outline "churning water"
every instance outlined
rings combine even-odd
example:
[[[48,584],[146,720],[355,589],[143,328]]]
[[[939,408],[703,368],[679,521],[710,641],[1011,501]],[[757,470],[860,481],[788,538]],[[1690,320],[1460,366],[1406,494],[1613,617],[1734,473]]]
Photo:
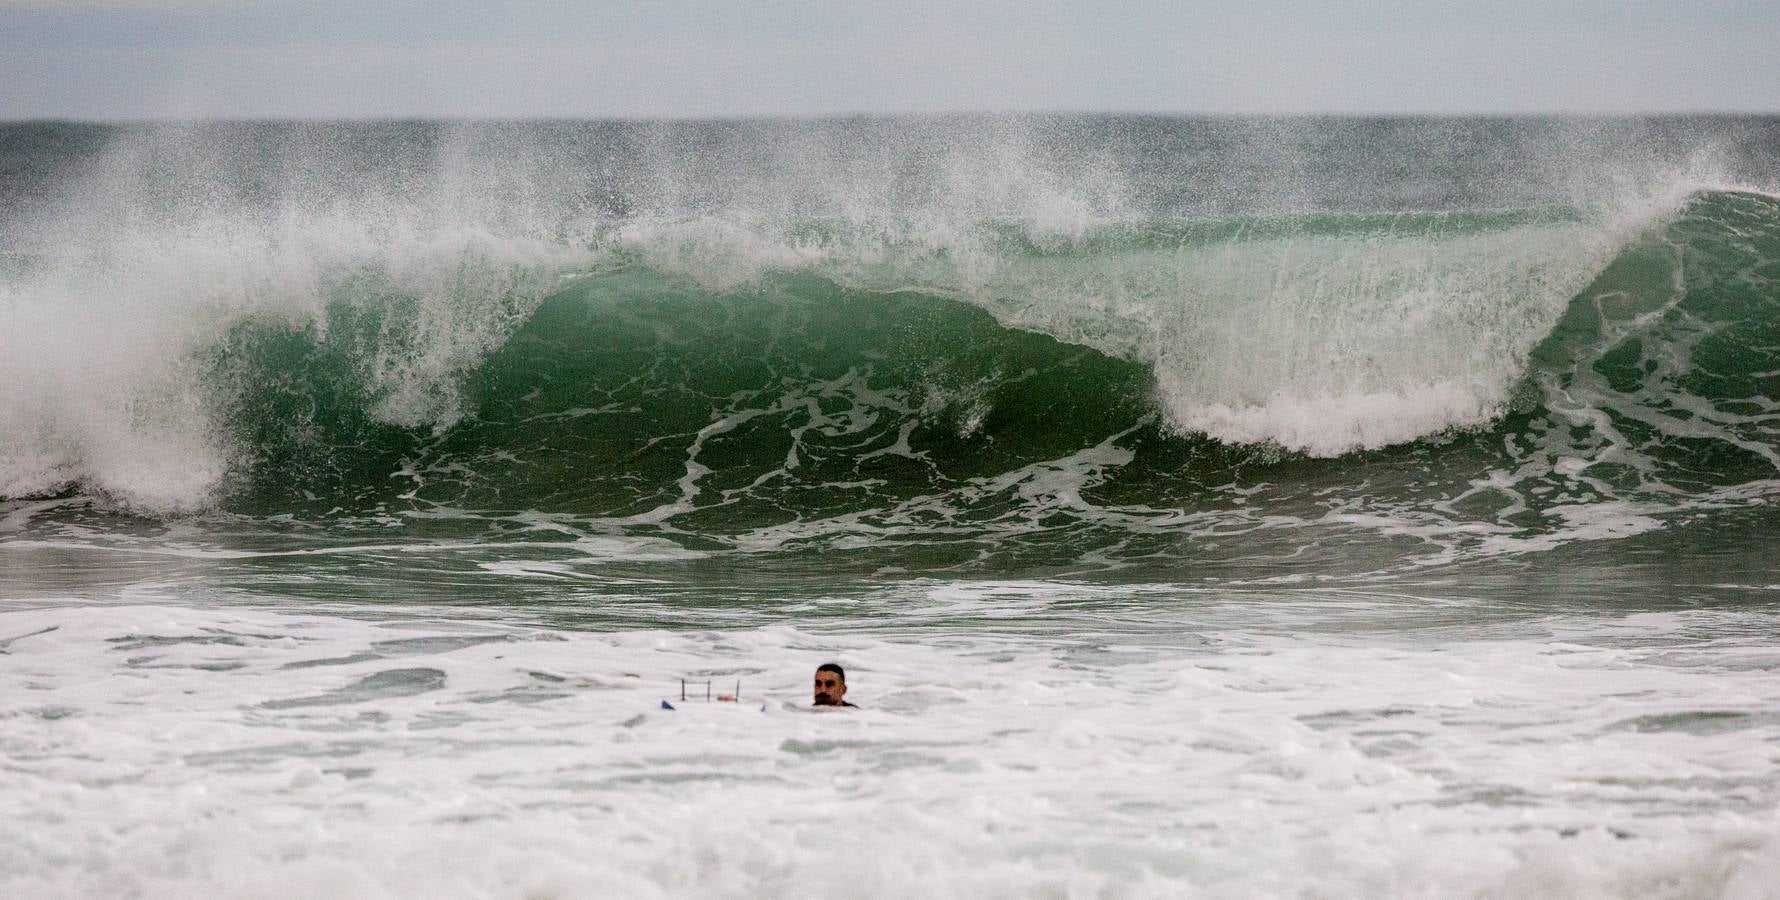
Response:
[[[1770,897],[1780,872],[1780,196],[1780,121],[1027,117],[699,123],[0,125],[0,754],[0,892],[10,896],[1491,896]],[[857,712],[807,710],[809,672],[830,658],[847,665]],[[706,681],[743,702],[703,703]]]

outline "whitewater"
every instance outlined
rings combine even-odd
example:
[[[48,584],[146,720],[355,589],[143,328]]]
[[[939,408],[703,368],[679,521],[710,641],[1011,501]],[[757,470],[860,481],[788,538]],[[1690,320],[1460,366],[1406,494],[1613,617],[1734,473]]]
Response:
[[[1772,897],[1780,880],[1780,654],[1780,119],[1741,117],[1612,119],[961,117],[722,121],[0,124],[0,797],[0,894],[31,897],[346,896]],[[809,673],[828,660],[846,665],[857,711],[810,710]]]

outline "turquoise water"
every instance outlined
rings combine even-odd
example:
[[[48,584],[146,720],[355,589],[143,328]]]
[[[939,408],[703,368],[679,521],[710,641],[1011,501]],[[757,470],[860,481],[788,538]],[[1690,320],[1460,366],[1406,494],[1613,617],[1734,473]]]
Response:
[[[1780,125],[1771,120],[1224,120],[1067,117],[704,123],[0,125],[0,651],[4,786],[20,807],[0,869],[11,894],[579,896],[593,879],[629,895],[763,896],[835,888],[819,835],[844,823],[892,851],[849,887],[869,895],[1362,895],[1766,896],[1775,821],[1773,680],[1780,402]],[[853,718],[801,714],[807,669],[845,660],[867,711]],[[765,705],[660,718],[681,678],[738,682]],[[505,862],[466,867],[470,845]]]

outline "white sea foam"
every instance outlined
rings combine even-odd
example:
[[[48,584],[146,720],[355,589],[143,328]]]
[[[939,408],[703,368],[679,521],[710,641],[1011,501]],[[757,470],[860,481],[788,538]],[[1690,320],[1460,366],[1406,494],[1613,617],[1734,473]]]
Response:
[[[184,512],[205,507],[234,459],[219,418],[235,386],[218,382],[210,358],[231,328],[248,320],[327,337],[329,305],[340,299],[373,307],[392,298],[409,298],[412,306],[375,308],[381,330],[355,358],[371,415],[394,425],[448,427],[462,415],[457,382],[526,317],[564,269],[586,266],[593,254],[536,222],[517,228],[510,219],[527,211],[517,202],[508,219],[478,218],[443,197],[454,177],[436,173],[423,196],[404,196],[399,184],[371,187],[329,170],[329,146],[298,135],[273,149],[286,155],[268,171],[241,171],[250,156],[231,158],[227,139],[170,127],[122,136],[32,222],[12,225],[12,248],[30,253],[31,265],[0,279],[0,305],[7,327],[0,329],[0,495],[25,496],[79,484],[151,512]],[[270,179],[281,193],[259,198],[250,191],[255,179]],[[449,143],[434,170],[444,171]]]
[[[405,897],[710,896],[1378,896],[1766,897],[1775,881],[1774,680],[1773,617],[1751,612],[1661,614],[1417,632],[1414,607],[1391,608],[1382,597],[1195,593],[1192,604],[1169,603],[1167,587],[1131,589],[1143,621],[1107,614],[1124,591],[1029,583],[942,586],[879,606],[894,617],[835,629],[763,628],[597,634],[439,619],[421,611],[363,608],[348,617],[146,606],[18,610],[0,615],[0,743],[11,763],[0,776],[10,810],[0,830],[0,891],[9,896]],[[814,713],[804,708],[808,669],[832,656],[845,662],[859,711]],[[742,688],[742,704],[679,703],[681,677]],[[1374,617],[1402,630],[1339,634]]]
[[[275,327],[305,328],[325,338],[325,305],[344,279],[361,279],[371,272],[383,292],[417,298],[412,319],[386,321],[386,341],[360,359],[368,409],[382,421],[408,426],[450,426],[461,414],[457,381],[522,321],[557,271],[586,258],[586,252],[535,241],[513,241],[477,231],[415,235],[390,242],[369,237],[362,224],[312,220],[287,233],[235,239],[221,245],[208,236],[181,234],[121,238],[103,251],[114,259],[69,258],[60,267],[11,287],[13,314],[0,345],[0,493],[16,497],[79,482],[151,511],[186,510],[204,506],[229,463],[227,438],[217,432],[218,403],[226,403],[231,385],[214,383],[203,359],[230,326],[260,318]],[[365,243],[341,237],[355,231]]]

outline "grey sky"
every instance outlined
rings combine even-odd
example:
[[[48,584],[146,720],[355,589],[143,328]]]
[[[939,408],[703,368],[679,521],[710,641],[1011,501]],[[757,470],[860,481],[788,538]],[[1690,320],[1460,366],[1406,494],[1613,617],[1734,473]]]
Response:
[[[649,2],[330,0],[0,0],[0,118],[715,116],[882,112],[1081,110],[1229,113],[1780,111],[1780,0],[1699,0],[1695,2],[1523,0],[1124,2],[913,2]]]

